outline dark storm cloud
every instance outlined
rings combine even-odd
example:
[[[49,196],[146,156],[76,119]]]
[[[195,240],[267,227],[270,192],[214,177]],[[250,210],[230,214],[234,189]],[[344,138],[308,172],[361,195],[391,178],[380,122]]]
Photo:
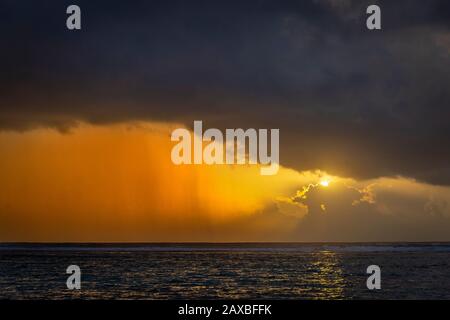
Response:
[[[375,1],[325,0],[293,1],[134,1],[130,4],[124,1],[1,1],[0,33],[2,40],[0,55],[0,127],[21,130],[39,126],[53,126],[64,130],[78,120],[100,123],[139,119],[181,121],[189,125],[195,119],[204,120],[207,127],[256,127],[281,128],[281,164],[301,170],[320,168],[338,174],[364,178],[388,175],[404,175],[439,184],[450,184],[450,150],[447,146],[450,136],[450,92],[450,3],[446,1],[376,1],[382,8],[383,31],[369,32],[365,27],[365,7]],[[82,31],[72,32],[65,29],[65,8],[74,2],[82,7]]]

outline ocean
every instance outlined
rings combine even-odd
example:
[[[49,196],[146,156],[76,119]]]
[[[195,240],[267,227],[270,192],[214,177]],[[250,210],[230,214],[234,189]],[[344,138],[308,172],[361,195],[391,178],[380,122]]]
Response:
[[[450,299],[450,243],[406,243],[316,244],[282,243],[240,243],[230,244],[186,243],[172,244],[116,244],[0,244],[0,299]],[[69,290],[66,286],[66,268],[70,265],[78,265],[81,270],[81,290]],[[369,290],[366,285],[367,275],[366,270],[369,265],[378,265],[381,269],[381,290]]]

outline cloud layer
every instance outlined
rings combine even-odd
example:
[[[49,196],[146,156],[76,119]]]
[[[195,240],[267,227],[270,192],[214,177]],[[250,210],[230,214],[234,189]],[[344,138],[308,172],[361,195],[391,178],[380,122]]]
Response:
[[[450,241],[450,187],[436,186],[403,178],[382,178],[363,180],[334,176],[322,171],[296,171],[282,167],[276,176],[260,176],[259,166],[237,165],[187,165],[175,166],[170,161],[170,149],[173,144],[169,140],[171,125],[157,123],[130,123],[117,125],[97,126],[82,124],[67,134],[48,129],[31,130],[24,133],[0,133],[0,188],[0,241],[58,241],[91,242],[132,241],[141,242],[154,241],[375,241]],[[328,180],[328,185],[319,183]]]
[[[382,8],[382,32],[368,32],[365,27],[365,8],[374,1],[326,0],[294,1],[172,1],[134,1],[132,5],[121,1],[96,2],[78,1],[82,11],[82,31],[70,32],[65,29],[65,8],[71,3],[67,1],[24,2],[20,1],[3,1],[2,5],[8,14],[0,20],[0,33],[3,43],[0,59],[0,125],[2,129],[24,130],[45,126],[66,130],[79,120],[94,123],[125,122],[131,120],[169,121],[191,125],[194,119],[203,120],[208,127],[248,127],[281,128],[281,163],[298,171],[319,169],[359,179],[371,179],[383,176],[406,176],[435,184],[450,185],[450,149],[445,146],[450,139],[450,91],[450,6],[447,0],[430,0],[376,1]]]

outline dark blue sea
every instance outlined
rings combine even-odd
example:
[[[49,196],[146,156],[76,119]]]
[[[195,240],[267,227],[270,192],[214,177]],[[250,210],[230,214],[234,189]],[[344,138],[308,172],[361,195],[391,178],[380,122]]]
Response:
[[[248,244],[183,244],[0,244],[0,299],[71,299],[75,298],[90,299],[450,299],[450,243],[327,244],[268,243]],[[66,286],[66,268],[70,265],[78,265],[81,269],[81,290],[70,291]],[[367,277],[366,270],[369,265],[378,265],[381,269],[381,290],[369,290],[366,286]]]

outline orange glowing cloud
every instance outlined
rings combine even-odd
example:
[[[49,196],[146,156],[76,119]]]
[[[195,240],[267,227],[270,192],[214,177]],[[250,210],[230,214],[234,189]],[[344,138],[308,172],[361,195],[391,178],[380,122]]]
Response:
[[[405,241],[450,240],[450,187],[435,186],[400,177],[385,177],[364,181],[335,176],[318,170],[299,172],[282,167],[275,176],[261,176],[259,165],[174,165],[171,160],[171,151],[174,144],[170,139],[171,131],[181,125],[162,123],[124,123],[104,126],[81,124],[64,133],[49,129],[39,129],[23,132],[0,132],[0,241],[110,242],[181,241]]]
[[[207,232],[216,225],[251,214],[263,208],[277,194],[284,192],[297,183],[298,177],[294,171],[283,169],[275,177],[261,176],[257,166],[221,166],[173,165],[170,159],[171,149],[170,133],[175,125],[152,123],[133,123],[104,126],[81,125],[64,134],[53,130],[42,129],[19,133],[5,132],[0,134],[0,149],[3,155],[0,160],[0,177],[1,185],[0,202],[1,240],[66,241],[140,241],[178,239],[195,239],[198,234]]]

